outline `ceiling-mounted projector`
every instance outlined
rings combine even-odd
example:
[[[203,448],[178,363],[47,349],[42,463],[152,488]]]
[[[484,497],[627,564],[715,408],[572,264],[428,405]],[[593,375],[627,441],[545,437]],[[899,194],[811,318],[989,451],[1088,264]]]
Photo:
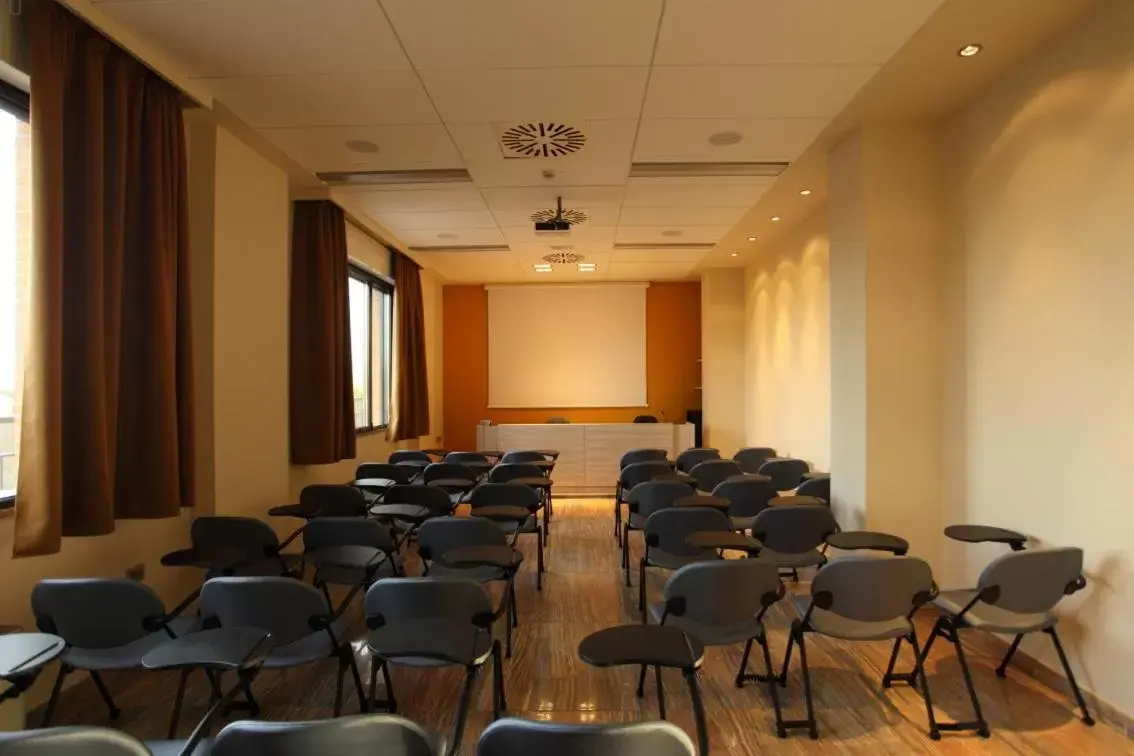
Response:
[[[562,201],[562,197],[557,197],[556,215],[549,219],[534,221],[534,231],[537,236],[555,236],[560,237],[569,235],[571,228],[571,223],[565,218]]]

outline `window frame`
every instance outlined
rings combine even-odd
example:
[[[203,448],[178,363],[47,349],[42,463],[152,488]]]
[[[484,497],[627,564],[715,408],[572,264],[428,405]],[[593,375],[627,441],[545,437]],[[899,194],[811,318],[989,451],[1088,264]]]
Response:
[[[368,411],[367,426],[355,426],[355,435],[363,435],[385,431],[389,428],[390,406],[392,402],[392,348],[388,348],[382,365],[387,373],[383,384],[386,390],[385,405],[387,409],[385,423],[374,425],[373,420],[375,412],[374,379],[373,375],[375,350],[376,344],[380,350],[386,345],[385,334],[378,334],[375,330],[375,293],[377,292],[390,298],[392,316],[392,304],[394,293],[394,286],[392,282],[351,260],[348,264],[348,285],[351,278],[367,286],[367,320],[369,332],[367,341],[365,382],[368,402]],[[390,346],[392,347],[392,333],[393,325],[391,316],[388,325],[390,332]],[[377,344],[375,339],[382,339]]]

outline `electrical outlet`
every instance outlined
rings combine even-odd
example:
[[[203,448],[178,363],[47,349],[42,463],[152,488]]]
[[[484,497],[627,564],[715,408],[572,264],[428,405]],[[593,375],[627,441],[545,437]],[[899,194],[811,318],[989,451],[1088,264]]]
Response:
[[[139,563],[128,568],[125,574],[126,578],[140,582],[144,580],[145,576],[145,563]]]

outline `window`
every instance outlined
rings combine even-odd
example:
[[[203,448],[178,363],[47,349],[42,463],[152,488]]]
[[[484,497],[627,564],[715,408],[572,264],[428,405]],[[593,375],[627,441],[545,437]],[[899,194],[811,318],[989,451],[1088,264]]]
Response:
[[[23,368],[31,239],[31,160],[27,94],[5,83],[0,83],[0,504],[10,504],[15,494],[18,465],[18,412]]]
[[[357,431],[368,431],[387,427],[390,416],[392,333],[393,315],[392,311],[393,287],[386,281],[352,264],[348,284],[355,427]]]

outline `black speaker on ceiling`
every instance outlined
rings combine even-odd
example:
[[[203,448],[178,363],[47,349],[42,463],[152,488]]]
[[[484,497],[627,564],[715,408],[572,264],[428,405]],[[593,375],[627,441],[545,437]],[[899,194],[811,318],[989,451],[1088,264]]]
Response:
[[[686,411],[686,421],[694,426],[694,447],[703,447],[702,410],[698,409],[694,410],[691,409]]]

